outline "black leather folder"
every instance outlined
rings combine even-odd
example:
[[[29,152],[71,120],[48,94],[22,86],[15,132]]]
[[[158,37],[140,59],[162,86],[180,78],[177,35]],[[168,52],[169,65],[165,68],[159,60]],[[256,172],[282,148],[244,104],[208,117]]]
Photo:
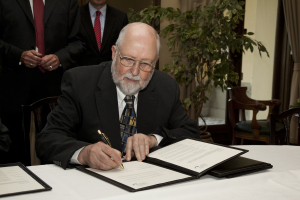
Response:
[[[208,174],[219,178],[224,178],[222,177],[231,178],[236,177],[255,172],[263,170],[272,168],[273,166],[269,163],[267,163],[239,156],[239,157],[234,158],[223,163],[214,168],[208,172]]]
[[[0,185],[0,198],[13,195],[17,195],[31,193],[35,192],[48,191],[52,189],[52,187],[50,186],[41,179],[20,162],[15,163],[1,164],[0,165],[0,172],[1,176]],[[6,188],[10,187],[14,188],[14,192],[2,190],[1,192],[1,187]],[[28,181],[35,182],[41,187],[37,188],[36,189],[36,185],[34,186],[29,186],[30,182]],[[5,172],[9,171],[9,175],[5,173]],[[27,177],[23,175],[25,174],[29,175]],[[4,168],[8,169],[10,170],[4,170],[6,169]],[[22,173],[22,172],[26,172],[23,174]],[[23,188],[25,187],[26,189]]]
[[[200,161],[196,163],[198,164],[195,167],[201,168],[198,170],[193,170],[187,166],[178,164],[173,164],[161,159],[153,158],[148,156],[143,162],[148,164],[152,166],[153,165],[170,170],[183,174],[187,175],[187,178],[178,179],[171,181],[167,181],[155,184],[144,186],[136,190],[132,185],[121,183],[120,181],[110,178],[99,170],[98,169],[98,173],[90,170],[87,166],[77,166],[76,168],[81,171],[115,185],[131,192],[135,192],[150,189],[172,184],[182,182],[199,178],[218,165],[243,154],[249,151],[248,150],[212,143],[201,141],[200,139],[188,138],[181,138],[173,141],[169,144],[165,146],[161,147],[153,148],[151,152],[159,151],[164,148],[168,148],[168,145],[173,145],[178,142],[178,143],[185,139],[195,141],[201,146],[203,145],[206,147],[201,147],[203,151],[206,150],[206,154],[199,157],[194,158]],[[218,156],[214,157],[214,152],[222,152],[225,148],[231,149],[236,151],[231,153],[231,156]],[[209,164],[202,165],[202,161],[205,160],[205,156],[216,159],[214,164]],[[126,171],[126,162],[123,162]],[[194,153],[187,150],[190,154]],[[182,157],[186,154],[182,154],[181,153]],[[146,183],[148,181],[145,179]],[[215,154],[219,155],[218,153]],[[180,150],[183,151],[183,149]]]

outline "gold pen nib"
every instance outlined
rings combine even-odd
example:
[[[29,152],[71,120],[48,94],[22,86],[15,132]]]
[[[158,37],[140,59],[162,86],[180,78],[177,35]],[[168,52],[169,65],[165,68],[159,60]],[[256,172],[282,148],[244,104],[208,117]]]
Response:
[[[123,164],[122,163],[121,165],[119,165],[123,170],[124,168]]]

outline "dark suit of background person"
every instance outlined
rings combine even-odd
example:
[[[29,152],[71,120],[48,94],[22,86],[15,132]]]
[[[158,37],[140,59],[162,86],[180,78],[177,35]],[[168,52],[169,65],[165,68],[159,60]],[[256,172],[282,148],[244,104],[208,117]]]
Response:
[[[45,47],[45,55],[51,54],[55,54],[59,59],[61,66],[50,72],[42,73],[38,67],[34,68],[29,68],[22,64],[19,64],[21,55],[24,51],[35,49],[36,41],[34,21],[32,11],[29,0],[0,0],[0,112],[2,121],[9,129],[13,147],[12,148],[11,162],[22,161],[24,149],[23,142],[23,134],[21,130],[22,116],[21,105],[28,105],[39,99],[49,96],[61,95],[60,87],[62,75],[64,71],[77,65],[75,60],[84,49],[84,44],[77,38],[80,22],[80,17],[79,8],[77,0],[45,0],[44,25]]]
[[[110,61],[112,56],[111,48],[115,43],[122,28],[128,24],[128,19],[126,13],[120,11],[114,8],[107,5],[106,15],[104,29],[101,46],[100,52],[99,52],[97,44],[93,26],[89,9],[89,2],[85,5],[80,7],[81,17],[81,25],[80,30],[83,40],[86,44],[86,50],[83,55],[80,56],[79,62],[79,66],[100,64],[102,62],[106,61]]]
[[[67,71],[64,75],[62,83],[62,95],[58,100],[58,105],[52,113],[48,117],[48,123],[43,131],[36,135],[36,142],[37,156],[46,163],[54,163],[64,168],[68,167],[69,161],[75,151],[87,145],[101,141],[100,135],[97,132],[98,128],[109,137],[113,148],[121,151],[121,142],[116,85],[112,80],[111,67],[111,62],[104,62],[99,65],[76,68]],[[196,122],[188,117],[183,107],[179,98],[180,93],[178,85],[175,80],[165,73],[155,70],[154,74],[147,87],[143,90],[139,92],[137,110],[137,127],[139,133],[150,134],[157,134],[164,137],[163,142],[171,138],[173,139],[184,135],[196,138],[200,138]]]

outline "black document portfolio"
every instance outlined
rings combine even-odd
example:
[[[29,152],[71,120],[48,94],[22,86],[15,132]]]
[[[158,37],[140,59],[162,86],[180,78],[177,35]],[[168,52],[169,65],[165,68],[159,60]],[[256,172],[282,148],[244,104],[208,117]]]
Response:
[[[209,170],[208,174],[219,178],[227,177],[225,178],[231,178],[251,173],[263,170],[272,168],[273,167],[271,164],[251,159],[239,156],[239,157],[234,158],[223,163],[214,168],[210,171]]]
[[[23,194],[45,191],[47,191],[53,189],[35,174],[32,172],[25,166],[21,163],[17,162],[19,163],[0,164],[0,198],[6,196],[16,195]]]
[[[179,163],[183,160],[188,160],[189,162],[183,162],[186,164],[178,164],[169,162],[168,159],[159,159],[149,155],[142,163],[148,164],[147,168],[150,168],[156,166],[155,170],[155,174],[167,170],[173,171],[182,175],[183,177],[170,180],[159,182],[152,184],[147,184],[149,179],[155,179],[155,177],[151,177],[147,176],[147,179],[145,179],[136,183],[130,184],[126,182],[125,183],[120,181],[122,179],[115,179],[108,176],[109,172],[98,170],[94,170],[84,166],[78,166],[77,169],[81,171],[91,175],[127,190],[133,192],[154,188],[172,184],[182,182],[199,178],[204,175],[210,170],[222,163],[232,159],[245,153],[248,151],[243,149],[205,142],[195,139],[187,138],[183,138],[177,140],[166,146],[158,148],[151,152],[153,156],[153,152],[160,154],[169,155],[166,157],[180,157],[183,159],[178,159]],[[167,150],[170,154],[165,152],[161,154],[161,150],[166,151],[166,148],[174,148],[173,144],[180,148],[178,148],[171,152]],[[131,168],[127,168],[127,162],[123,162],[125,169],[124,174],[127,173],[126,170]],[[185,146],[181,144],[188,141],[188,144],[194,144],[190,146]],[[134,177],[138,175],[141,176],[141,174],[138,170],[133,176]],[[189,166],[190,161],[195,164],[192,168]],[[205,163],[205,161],[208,157],[209,161],[214,160],[210,163]],[[116,171],[113,173],[119,173],[124,177],[121,171]],[[144,184],[140,187],[136,187],[137,184]],[[226,156],[224,153],[230,151]],[[128,162],[135,165],[134,161],[132,162]],[[136,161],[136,165],[141,164]]]

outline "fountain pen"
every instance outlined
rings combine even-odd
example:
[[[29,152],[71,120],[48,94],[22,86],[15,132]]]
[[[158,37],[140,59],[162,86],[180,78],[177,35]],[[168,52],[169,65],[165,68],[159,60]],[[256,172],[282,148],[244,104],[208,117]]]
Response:
[[[111,148],[111,144],[107,136],[99,130],[98,131],[98,132],[100,135],[104,143],[110,146]],[[119,165],[123,170],[124,168],[123,164],[122,163],[121,165]]]

